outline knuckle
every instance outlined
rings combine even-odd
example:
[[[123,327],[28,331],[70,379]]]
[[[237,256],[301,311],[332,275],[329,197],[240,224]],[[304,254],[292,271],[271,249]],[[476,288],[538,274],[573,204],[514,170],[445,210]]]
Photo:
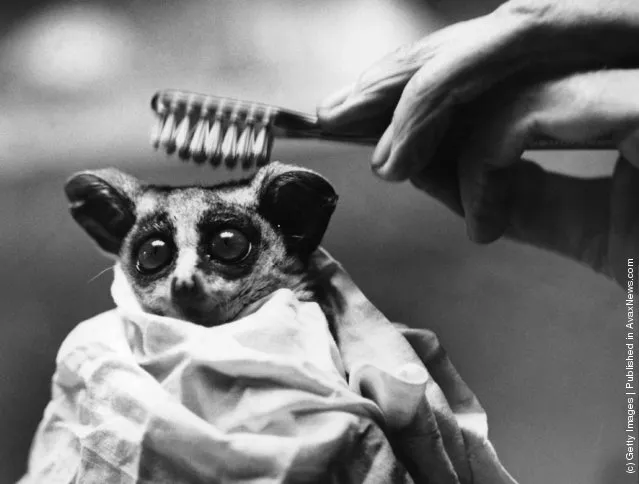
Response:
[[[390,55],[393,60],[398,63],[403,65],[420,64],[423,62],[424,47],[426,44],[426,39],[421,39],[412,43],[404,44],[394,50]]]
[[[356,84],[358,91],[365,92],[378,89],[380,85],[390,87],[397,85],[401,86],[411,79],[413,75],[430,57],[426,38],[416,42],[402,45],[384,57],[361,74]]]
[[[539,126],[540,114],[543,109],[544,100],[546,96],[544,87],[537,85],[525,89],[513,96],[510,101],[505,104],[506,113],[502,120],[502,126],[510,131],[515,139],[521,141],[525,140],[529,135],[537,131]]]
[[[539,112],[535,111],[530,112],[515,124],[514,130],[515,134],[514,144],[521,143],[525,143],[528,139],[541,131],[541,121]],[[520,149],[523,150],[524,146],[522,145]]]
[[[424,89],[428,84],[425,79],[427,74],[425,73],[423,69],[420,69],[411,76],[403,90],[402,97],[403,102],[408,102],[412,103],[417,101],[417,98],[422,97]]]
[[[524,16],[527,18],[538,20],[544,20],[552,16],[557,6],[557,2],[550,0],[510,0],[497,9],[495,13],[520,16]]]

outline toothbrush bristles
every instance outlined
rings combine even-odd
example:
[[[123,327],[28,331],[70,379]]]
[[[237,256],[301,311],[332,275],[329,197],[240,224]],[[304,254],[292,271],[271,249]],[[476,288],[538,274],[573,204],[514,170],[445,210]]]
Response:
[[[277,114],[276,108],[255,103],[249,103],[210,96],[187,94],[175,91],[166,91],[155,96],[152,105],[157,117],[157,121],[152,131],[151,140],[153,147],[164,150],[168,155],[177,151],[179,157],[185,160],[191,159],[200,165],[207,161],[213,166],[224,165],[230,169],[234,169],[239,166],[246,171],[269,163],[270,151],[273,139],[271,125]]]

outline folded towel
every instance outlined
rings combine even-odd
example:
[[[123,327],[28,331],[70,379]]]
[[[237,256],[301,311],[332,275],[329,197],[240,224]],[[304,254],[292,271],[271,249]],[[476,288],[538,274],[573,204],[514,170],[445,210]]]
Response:
[[[337,343],[332,337],[325,314],[317,303],[299,301],[290,290],[280,290],[256,304],[235,321],[212,329],[142,311],[118,265],[111,291],[117,308],[79,324],[64,341],[57,356],[51,398],[33,441],[27,473],[19,483],[248,483],[318,482],[352,484],[434,483],[515,484],[500,463],[487,437],[486,415],[475,397],[455,371],[432,333],[422,330],[398,330],[363,295],[340,266],[321,250],[315,261],[318,279],[329,289],[322,303],[337,333]]]
[[[428,483],[517,484],[499,460],[489,439],[486,413],[473,393],[457,372],[432,331],[395,326],[366,298],[340,264],[321,248],[314,255],[315,278],[323,289],[323,306],[331,318],[345,370],[352,376],[358,369],[368,365],[375,368],[377,374],[389,375],[403,380],[407,372],[413,376],[412,381],[425,383],[425,392],[413,400],[414,394],[401,394],[378,391],[385,386],[360,389],[364,395],[372,395],[384,412],[386,420],[386,432],[397,454],[416,483]]]
[[[118,308],[79,324],[64,341],[57,356],[51,399],[35,437],[24,483],[189,482],[236,482],[249,483],[316,482],[376,483],[411,482],[401,464],[397,462],[379,425],[385,425],[384,411],[372,400],[361,396],[346,383],[342,360],[318,304],[298,301],[290,290],[278,290],[249,315],[219,327],[207,328],[169,318],[142,312],[120,270],[116,267],[112,294]],[[365,364],[353,377],[357,386],[371,385],[382,400],[391,400],[392,394],[408,396],[418,402],[424,392],[425,372],[420,382],[397,380]]]

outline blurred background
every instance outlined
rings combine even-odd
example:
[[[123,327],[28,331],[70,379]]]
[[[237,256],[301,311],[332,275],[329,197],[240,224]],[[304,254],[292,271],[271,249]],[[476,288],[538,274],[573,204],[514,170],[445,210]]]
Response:
[[[154,153],[147,144],[152,118],[148,103],[156,89],[171,87],[273,103],[311,112],[323,97],[357,77],[360,71],[384,54],[446,24],[491,11],[500,1],[416,0],[261,0],[154,2],[147,0],[60,2],[25,0],[0,6],[0,297],[5,314],[0,329],[0,483],[15,481],[24,472],[31,438],[47,402],[56,351],[64,337],[78,322],[111,307],[109,273],[93,278],[109,265],[70,218],[62,192],[63,181],[75,170],[113,165],[154,182],[214,182],[228,175]],[[467,241],[463,223],[408,185],[388,185],[373,178],[368,167],[371,149],[298,141],[277,143],[274,158],[314,168],[332,180],[342,198],[324,244],[344,264],[367,295],[390,319],[436,330],[458,368],[488,410],[492,439],[506,467],[522,483],[563,483],[596,484],[625,482],[622,463],[624,451],[623,344],[624,293],[610,282],[556,256],[506,242],[480,248]],[[587,166],[591,174],[611,168],[586,152],[537,159],[543,163],[559,159],[562,171]]]

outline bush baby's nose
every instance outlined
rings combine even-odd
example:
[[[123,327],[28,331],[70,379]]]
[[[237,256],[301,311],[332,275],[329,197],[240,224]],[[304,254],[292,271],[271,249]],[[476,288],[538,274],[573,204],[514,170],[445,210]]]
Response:
[[[196,274],[193,274],[186,277],[174,277],[171,282],[171,294],[173,299],[178,300],[187,300],[198,299],[204,295],[203,287],[203,283],[200,277]]]

